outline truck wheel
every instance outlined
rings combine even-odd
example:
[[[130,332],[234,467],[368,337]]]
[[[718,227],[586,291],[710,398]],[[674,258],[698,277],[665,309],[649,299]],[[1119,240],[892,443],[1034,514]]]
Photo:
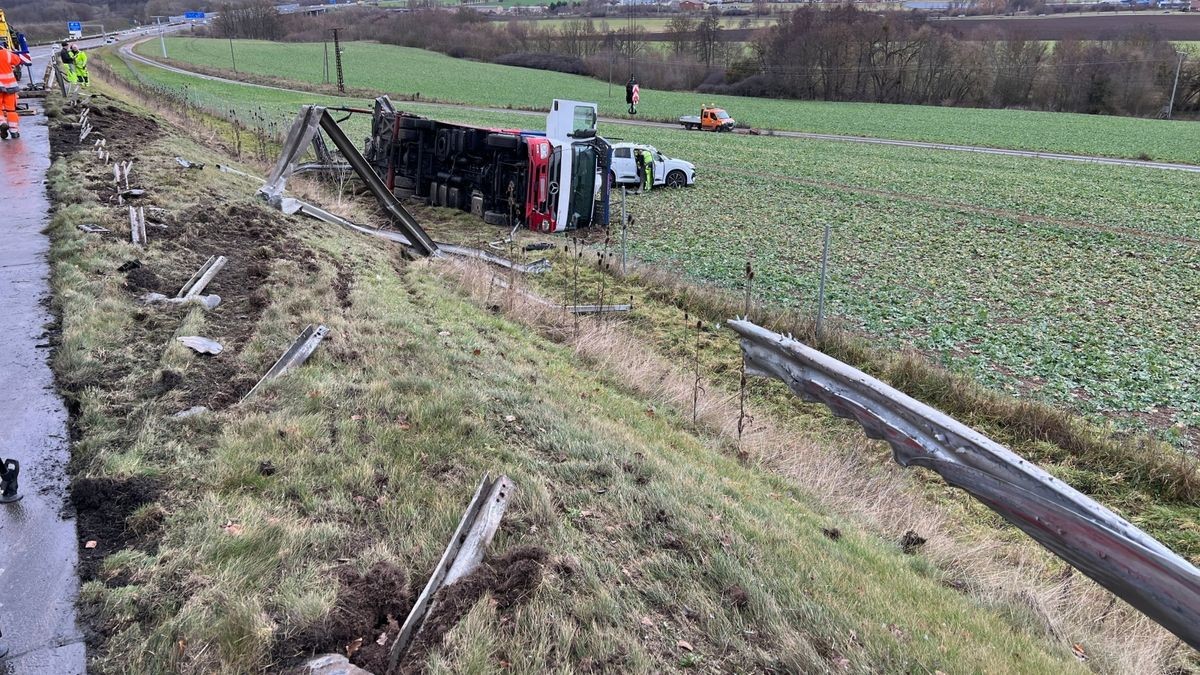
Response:
[[[686,186],[686,176],[683,171],[677,170],[672,170],[667,174],[666,181],[666,186],[673,188],[678,188]]]
[[[520,147],[521,139],[519,136],[508,134],[490,134],[485,137],[485,143],[488,147],[502,149],[514,150]]]

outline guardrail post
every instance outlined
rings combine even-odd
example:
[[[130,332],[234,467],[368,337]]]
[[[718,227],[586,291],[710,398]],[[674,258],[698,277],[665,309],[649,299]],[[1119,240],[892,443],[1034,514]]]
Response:
[[[818,309],[816,325],[816,337],[819,344],[823,335],[823,327],[825,296],[825,291],[827,276],[828,256],[830,244],[831,230],[831,226],[826,222],[824,229],[824,233],[818,293]]]

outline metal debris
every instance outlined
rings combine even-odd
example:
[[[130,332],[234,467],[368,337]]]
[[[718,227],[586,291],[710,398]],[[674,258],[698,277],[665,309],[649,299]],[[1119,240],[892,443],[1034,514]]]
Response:
[[[400,660],[434,608],[434,598],[438,590],[468,575],[477,568],[501,521],[510,496],[515,486],[506,475],[493,480],[485,473],[434,571],[401,628],[391,648],[387,673],[394,672]]]
[[[199,170],[205,168],[203,163],[192,162],[181,157],[177,156],[173,159],[183,168],[188,169],[195,169]]]
[[[76,227],[86,233],[107,233],[111,231],[109,229],[92,224],[80,223]]]
[[[141,301],[147,304],[163,303],[176,305],[189,303],[198,304],[209,310],[215,309],[221,303],[221,296],[214,294],[193,296],[189,298],[168,297],[160,293],[151,292],[141,296]]]
[[[1120,516],[979,432],[852,367],[795,340],[740,319],[728,324],[740,335],[747,374],[778,378],[802,399],[826,404],[836,416],[856,421],[870,438],[885,440],[891,445],[895,461],[903,466],[919,465],[938,473],[950,485],[961,488],[1055,554],[1194,647],[1200,650],[1200,570]]]
[[[213,340],[199,336],[183,336],[175,338],[177,341],[197,352],[215,355],[220,353],[224,349],[220,344]]]
[[[610,305],[583,305],[565,306],[566,311],[573,314],[595,314],[616,313],[629,312],[632,308],[632,304]]]
[[[303,364],[312,354],[328,332],[328,328],[323,325],[316,326],[309,324],[268,371],[239,402],[239,404],[251,397],[264,382],[275,379],[285,374],[293,368]]]
[[[132,243],[139,246],[144,246],[147,242],[145,223],[145,215],[143,206],[137,208],[129,206],[129,218]]]
[[[175,297],[180,299],[189,300],[199,295],[215,276],[225,265],[227,261],[226,256],[210,256],[207,260],[178,291]]]
[[[205,406],[197,405],[182,411],[180,411],[172,415],[173,418],[179,419],[183,419],[210,412],[212,411]]]

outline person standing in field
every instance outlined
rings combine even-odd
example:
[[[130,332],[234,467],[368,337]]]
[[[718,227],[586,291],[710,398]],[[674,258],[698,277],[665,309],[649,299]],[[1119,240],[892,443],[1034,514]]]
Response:
[[[0,54],[0,140],[6,139],[10,136],[15,139],[20,138],[19,127],[19,118],[17,107],[20,88],[15,71],[22,66],[31,66],[31,57],[27,54],[4,49]]]
[[[71,53],[70,48],[66,41],[61,44],[61,49],[58,54],[58,57],[61,62],[61,67],[64,77],[68,83],[76,83],[75,65],[75,61],[74,57]]]
[[[654,160],[653,153],[648,149],[644,148],[639,151],[642,157],[642,162],[645,168],[644,173],[644,188],[647,192],[651,190],[654,182]]]
[[[635,147],[633,149],[633,157],[635,164],[638,182],[633,194],[640,194],[642,190],[642,187],[645,182],[645,169],[644,158],[640,150]]]
[[[87,68],[88,56],[84,51],[80,50],[76,44],[72,44],[70,48],[77,80],[84,87],[90,87],[90,82]]]

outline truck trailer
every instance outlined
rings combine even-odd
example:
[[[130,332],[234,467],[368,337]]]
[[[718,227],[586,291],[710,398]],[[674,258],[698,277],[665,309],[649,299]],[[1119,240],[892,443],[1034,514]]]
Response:
[[[597,105],[590,103],[554,99],[544,131],[492,128],[445,122],[396,110],[385,97],[375,101],[371,133],[363,155],[396,197],[416,197],[432,205],[465,210],[491,224],[509,227],[523,226],[539,232],[556,232],[594,225],[608,225],[609,213],[611,146],[596,133]]]

